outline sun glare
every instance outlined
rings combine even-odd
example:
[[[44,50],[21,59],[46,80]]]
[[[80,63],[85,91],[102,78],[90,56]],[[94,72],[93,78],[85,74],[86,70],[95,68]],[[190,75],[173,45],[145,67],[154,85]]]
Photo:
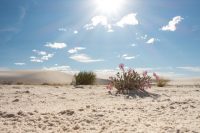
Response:
[[[124,0],[96,0],[97,10],[103,13],[111,14],[114,13],[118,12],[122,7],[123,3],[124,5]]]

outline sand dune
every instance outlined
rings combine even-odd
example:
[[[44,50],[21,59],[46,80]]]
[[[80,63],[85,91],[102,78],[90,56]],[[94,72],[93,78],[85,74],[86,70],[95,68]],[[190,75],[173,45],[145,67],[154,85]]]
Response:
[[[56,71],[1,71],[0,74],[0,82],[3,83],[22,84],[20,83],[27,84],[61,84],[70,84],[72,82],[73,76],[73,75],[68,74]]]
[[[23,84],[36,85],[47,84],[51,85],[60,84],[71,84],[73,80],[73,75],[57,71],[35,71],[31,70],[29,71],[0,71],[0,84]],[[104,85],[108,83],[108,80],[99,78],[97,78],[95,84],[102,85]]]

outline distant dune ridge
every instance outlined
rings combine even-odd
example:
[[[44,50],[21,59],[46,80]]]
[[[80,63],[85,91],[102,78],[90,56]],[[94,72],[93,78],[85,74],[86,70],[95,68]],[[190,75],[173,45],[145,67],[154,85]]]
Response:
[[[6,82],[14,84],[21,84],[19,83],[27,84],[31,84],[35,85],[40,84],[71,84],[73,77],[73,75],[67,74],[62,72],[54,71],[41,71],[37,70],[39,71],[1,71],[0,74],[0,83],[6,83]]]
[[[28,71],[0,71],[0,84],[30,84],[34,85],[49,84],[71,84],[74,78],[72,74],[64,73],[65,72],[53,71],[48,71],[30,70]],[[97,84],[107,84],[109,80],[97,78],[96,83]]]

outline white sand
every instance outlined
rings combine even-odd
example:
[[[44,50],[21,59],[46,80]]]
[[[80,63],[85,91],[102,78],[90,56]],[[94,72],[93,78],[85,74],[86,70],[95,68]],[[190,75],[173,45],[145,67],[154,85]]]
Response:
[[[179,132],[200,132],[200,88],[194,87],[170,87],[160,88],[154,87],[148,91],[152,93],[159,95],[158,97],[150,97],[140,98],[138,97],[134,98],[121,95],[117,96],[108,94],[104,86],[86,86],[82,88],[75,88],[72,86],[62,86],[58,87],[54,86],[24,86],[10,85],[12,86],[0,85],[0,133],[12,132],[17,133],[35,132],[42,133],[63,132],[70,133],[68,132],[87,133],[117,133],[150,132],[154,133]]]
[[[72,81],[73,75],[68,74],[56,71],[35,71],[32,70],[28,71],[0,71],[0,83],[4,83],[19,84],[23,83],[24,84],[37,84],[35,85],[42,84],[70,84]]]

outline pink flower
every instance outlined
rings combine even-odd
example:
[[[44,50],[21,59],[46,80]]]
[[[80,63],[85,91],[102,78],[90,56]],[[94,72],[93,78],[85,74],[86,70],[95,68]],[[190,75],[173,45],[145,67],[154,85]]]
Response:
[[[124,64],[122,62],[120,65],[119,63],[119,67],[123,72],[124,70]]]
[[[106,89],[111,90],[113,88],[113,84],[111,83],[109,83],[106,87]]]
[[[158,75],[154,72],[153,75],[155,77]]]
[[[130,68],[128,71],[129,76],[132,72],[132,69]]]
[[[159,78],[159,77],[154,71],[153,75],[156,79],[158,82]]]
[[[146,71],[143,72],[143,77],[146,77],[148,72]]]

